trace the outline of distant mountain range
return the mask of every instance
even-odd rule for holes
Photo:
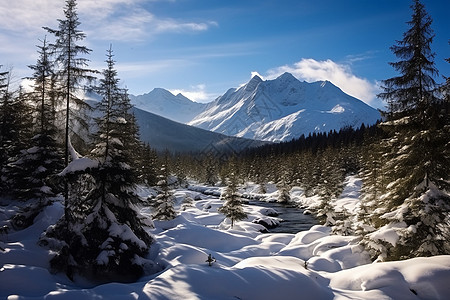
[[[140,138],[144,143],[149,144],[151,148],[161,152],[167,150],[173,153],[183,153],[187,152],[208,154],[217,158],[230,153],[237,153],[248,148],[261,146],[268,143],[267,142],[237,137],[229,136],[173,121],[150,112],[133,107],[133,112],[139,127]],[[91,133],[95,131],[97,127],[94,122],[94,118],[100,117],[101,113],[97,108],[97,104],[100,100],[99,96],[91,93],[87,97],[87,103],[94,109],[84,112],[91,117],[88,120]]]
[[[162,151],[167,149],[173,152],[201,152],[219,156],[226,151],[237,152],[249,147],[259,146],[267,142],[287,141],[314,132],[326,132],[344,127],[358,127],[363,123],[371,125],[381,118],[379,112],[361,101],[345,93],[328,81],[323,81],[311,83],[301,82],[288,72],[273,80],[263,80],[256,75],[248,83],[238,88],[232,88],[212,102],[207,104],[196,103],[180,94],[174,95],[168,91],[159,88],[140,96],[130,96],[139,127],[141,139],[155,149]],[[99,100],[97,96],[93,95],[90,99]]]
[[[236,89],[231,89],[208,105],[205,110],[187,124],[229,135],[269,141],[285,141],[315,132],[327,132],[345,127],[358,127],[363,123],[370,125],[375,123],[380,117],[380,113],[376,110],[363,102],[345,93],[328,81],[321,81],[312,83],[302,82],[289,73],[285,73],[276,79],[264,81],[256,75],[245,85]]]
[[[137,96],[130,95],[131,102],[138,108],[181,123],[186,123],[190,121],[204,110],[207,104],[198,103],[191,100],[180,94],[174,95],[170,92],[161,88],[155,88],[149,93]]]
[[[327,132],[345,127],[358,127],[362,124],[371,125],[381,118],[380,112],[361,101],[345,93],[329,81],[322,81],[311,83],[301,82],[288,72],[275,79],[265,81],[256,75],[246,84],[238,88],[232,88],[212,102],[207,104],[201,104],[192,101],[180,94],[175,96],[165,89],[155,89],[147,94],[131,97],[132,103],[137,107],[163,116],[175,121],[226,135],[273,142],[290,140],[314,132]]]

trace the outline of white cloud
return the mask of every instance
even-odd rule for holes
[[[45,26],[55,22],[57,18],[61,18],[62,14],[62,10],[61,8],[62,2],[58,1],[48,0],[37,1],[33,0],[17,0],[13,1],[0,1],[0,26],[3,30],[8,30],[13,32],[26,34],[31,32],[34,33],[41,30],[42,26]]]
[[[86,0],[77,0],[77,6],[81,24],[81,30],[87,32],[90,38],[127,41],[134,40],[142,40],[152,35],[169,32],[196,32],[208,30],[210,27],[217,26],[216,22],[211,21],[198,23],[166,18],[157,17],[143,6],[149,0],[104,0],[100,1]],[[64,18],[63,9],[65,5],[64,1],[46,0],[14,0],[14,1],[0,1],[0,32],[5,31],[26,36],[44,36],[43,26],[54,28],[57,24],[57,19]]]
[[[145,76],[152,73],[156,73],[157,74],[164,71],[173,71],[181,67],[187,67],[192,66],[192,62],[188,60],[182,59],[165,59],[167,60],[141,61],[130,62],[126,63],[120,62],[116,65],[119,74],[125,74],[127,78],[137,78]],[[99,69],[105,68],[102,65]]]
[[[359,99],[375,107],[380,107],[380,103],[376,103],[377,101],[376,95],[379,91],[378,85],[364,78],[360,78],[353,74],[349,65],[339,64],[331,60],[318,61],[313,59],[304,59],[292,65],[287,65],[275,68],[268,71],[268,78],[274,79],[283,73],[288,72],[292,74],[300,80],[304,80],[310,82],[328,80],[338,87],[346,93]]]
[[[205,31],[209,29],[210,27],[219,25],[217,23],[212,21],[200,23],[196,23],[188,22],[187,23],[179,22],[173,19],[159,19],[156,25],[155,32],[190,32],[188,31],[194,32]]]
[[[172,94],[176,95],[180,93],[191,100],[201,103],[205,103],[209,102],[220,96],[215,94],[209,93],[206,90],[206,85],[204,84],[200,84],[198,85],[192,86],[187,90],[183,89],[179,89],[169,90]]]

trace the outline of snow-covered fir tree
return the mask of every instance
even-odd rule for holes
[[[152,201],[153,212],[152,217],[156,220],[161,220],[165,221],[174,219],[177,215],[177,214],[174,208],[174,201],[172,193],[171,193],[168,180],[169,180],[169,171],[167,165],[167,157],[165,160],[166,164],[161,165],[160,173],[157,177],[158,179],[157,186],[159,190],[157,196]]]
[[[144,144],[141,148],[140,157],[141,165],[139,168],[139,175],[140,179],[139,181],[150,186],[156,185],[157,181],[157,170],[158,172],[157,164],[158,158],[156,150],[152,149],[149,144]]]
[[[223,191],[221,195],[221,199],[226,202],[217,210],[231,220],[231,227],[233,227],[236,221],[247,219],[247,215],[244,211],[240,193],[238,192],[237,183],[237,177],[233,171],[229,175],[227,179],[227,185]]]
[[[6,135],[9,132],[7,127],[8,123],[7,117],[8,117],[7,111],[8,105],[7,100],[8,102],[8,97],[7,93],[8,89],[8,71],[1,71],[0,74],[0,170],[2,170],[6,165],[8,159],[8,155],[6,151],[6,142],[8,139]],[[6,186],[3,182],[7,179],[5,177],[0,175],[0,192],[6,191]],[[3,67],[0,65],[0,69]]]
[[[91,188],[83,199],[75,202],[76,208],[72,213],[72,217],[66,234],[63,240],[67,246],[63,246],[52,262],[53,267],[64,270],[69,275],[74,272],[103,281],[115,280],[124,281],[133,281],[143,274],[144,255],[148,252],[152,239],[145,230],[144,226],[150,226],[150,223],[141,218],[136,205],[140,200],[134,190],[137,177],[131,163],[134,149],[125,147],[134,143],[124,141],[135,138],[133,131],[134,126],[126,126],[135,120],[129,116],[128,105],[124,105],[124,91],[119,88],[119,81],[114,65],[113,55],[110,47],[107,53],[107,67],[103,72],[103,77],[97,90],[102,97],[99,108],[103,115],[96,119],[98,130],[94,137],[95,146],[91,152],[93,160],[86,159],[89,164],[90,169],[81,170],[84,176],[89,176],[92,183]],[[51,240],[54,236],[58,237],[62,234],[49,229],[44,239]],[[68,165],[68,169],[80,170],[72,165],[77,165],[79,158]]]
[[[93,75],[96,71],[88,68],[88,59],[82,56],[89,54],[92,50],[79,43],[87,37],[79,28],[80,22],[78,16],[76,0],[66,0],[64,10],[63,8],[65,18],[58,19],[58,29],[53,29],[48,27],[44,27],[50,34],[54,35],[56,39],[54,43],[49,44],[50,50],[54,56],[55,70],[54,72],[57,83],[53,86],[58,102],[58,112],[62,113],[58,119],[62,120],[63,124],[57,124],[63,128],[64,152],[64,165],[67,166],[70,160],[70,143],[73,141],[80,145],[83,139],[80,133],[87,128],[86,121],[79,115],[82,111],[81,107],[87,106],[83,99],[79,97],[79,91],[84,89],[84,84],[89,82],[94,79]],[[70,183],[65,183],[64,194],[66,206],[70,205],[69,191],[70,187]]]
[[[59,187],[51,182],[50,177],[55,175],[62,170],[63,165],[62,156],[59,145],[56,139],[58,131],[55,124],[56,111],[51,94],[51,83],[53,72],[48,45],[46,38],[38,48],[39,57],[35,65],[29,66],[34,72],[31,78],[32,82],[32,91],[23,95],[28,103],[32,103],[35,111],[30,117],[33,122],[29,148],[22,150],[20,154],[15,161],[9,164],[12,170],[14,178],[14,197],[21,199],[35,199],[39,200],[36,208],[46,204],[48,199],[55,196],[59,191]]]
[[[0,174],[1,178],[0,183],[0,190],[3,190],[5,195],[15,196],[16,188],[26,190],[28,186],[22,186],[18,181],[22,180],[26,174],[19,168],[13,164],[21,158],[23,149],[31,147],[30,141],[32,137],[32,131],[33,123],[32,108],[29,102],[20,88],[18,91],[12,90],[11,83],[11,70],[6,74],[6,85],[3,90],[3,94],[0,100]]]
[[[412,19],[407,23],[410,27],[401,40],[391,49],[400,60],[391,64],[401,75],[383,81],[384,92],[378,96],[388,101],[389,108],[388,120],[380,125],[388,133],[388,137],[382,141],[382,154],[386,160],[382,170],[386,179],[385,193],[381,195],[378,205],[382,209],[375,210],[377,230],[366,236],[365,243],[384,259],[393,259],[449,253],[450,248],[449,237],[450,196],[448,195],[449,185],[449,157],[448,136],[450,136],[448,112],[441,109],[443,103],[435,96],[436,86],[434,78],[437,74],[433,59],[435,54],[431,51],[431,44],[434,36],[431,27],[432,20],[419,0],[415,0],[411,8],[413,12]],[[391,240],[385,240],[382,232],[390,231]]]
[[[281,178],[277,185],[278,191],[278,193],[277,202],[285,204],[289,203],[291,201],[290,192],[290,188],[287,182],[287,174],[283,174],[281,177]]]

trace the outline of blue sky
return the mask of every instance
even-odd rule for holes
[[[196,101],[207,102],[224,93],[229,88],[238,86],[248,81],[255,72],[269,80],[286,71],[293,73],[298,79],[308,81],[329,80],[346,92],[376,107],[384,106],[375,97],[379,81],[397,75],[387,63],[397,60],[389,50],[408,28],[406,22],[411,19],[410,0],[279,0],[275,1],[255,0],[77,0],[81,24],[80,29],[88,35],[83,44],[94,50],[90,56],[91,67],[100,69],[104,67],[105,52],[112,43],[120,79],[131,93],[136,95],[148,92],[157,87],[165,88],[175,93],[180,92]],[[35,63],[37,57],[36,46],[46,33],[41,26],[57,27],[57,18],[63,18],[64,0],[25,0],[5,1],[0,2],[0,64],[11,67],[17,78],[31,75],[27,65]],[[436,54],[435,63],[441,74],[437,81],[442,82],[442,75],[450,76],[450,65],[443,60],[450,55],[450,19],[448,15],[450,0],[423,0],[427,11],[433,19],[433,28],[436,35],[432,47]]]

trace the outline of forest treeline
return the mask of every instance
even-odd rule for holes
[[[65,18],[58,20],[58,29],[43,27],[54,40],[44,37],[37,48],[38,58],[35,65],[30,66],[32,89],[11,88],[12,69],[0,72],[0,192],[2,197],[32,203],[11,221],[17,230],[26,227],[43,208],[57,199],[63,198],[64,213],[62,218],[42,234],[40,244],[56,252],[50,263],[54,271],[63,271],[70,277],[77,274],[106,281],[111,280],[131,281],[142,275],[145,258],[154,239],[145,231],[145,226],[152,226],[151,221],[139,214],[138,207],[143,203],[134,190],[137,184],[157,185],[160,192],[152,204],[158,209],[153,218],[173,218],[176,214],[170,203],[169,176],[176,176],[178,185],[187,185],[188,179],[213,185],[220,184],[227,185],[227,203],[221,211],[234,221],[245,217],[234,195],[237,185],[250,181],[257,183],[265,194],[265,185],[270,182],[278,186],[281,202],[289,202],[289,189],[295,186],[302,187],[306,196],[319,195],[321,202],[315,214],[338,233],[359,235],[361,244],[377,259],[388,260],[450,253],[450,138],[450,80],[446,76],[444,84],[436,84],[435,79],[438,75],[431,46],[434,34],[431,28],[432,20],[419,0],[413,0],[408,32],[391,49],[399,61],[389,63],[400,75],[382,81],[383,92],[378,95],[387,102],[387,108],[378,124],[323,133],[313,133],[288,142],[267,145],[237,153],[206,152],[185,154],[159,153],[139,140],[139,129],[133,114],[127,90],[121,87],[115,64],[112,46],[106,49],[105,68],[100,71],[89,69],[87,56],[92,51],[81,44],[85,37],[79,26],[76,0],[67,0],[64,9]],[[356,173],[363,181],[361,201],[357,215],[351,216],[333,211],[331,203],[342,193],[345,176]],[[82,97],[89,89],[102,97],[96,108],[101,114],[92,121],[88,117],[90,108]],[[395,243],[384,238],[387,231],[396,236]]]

